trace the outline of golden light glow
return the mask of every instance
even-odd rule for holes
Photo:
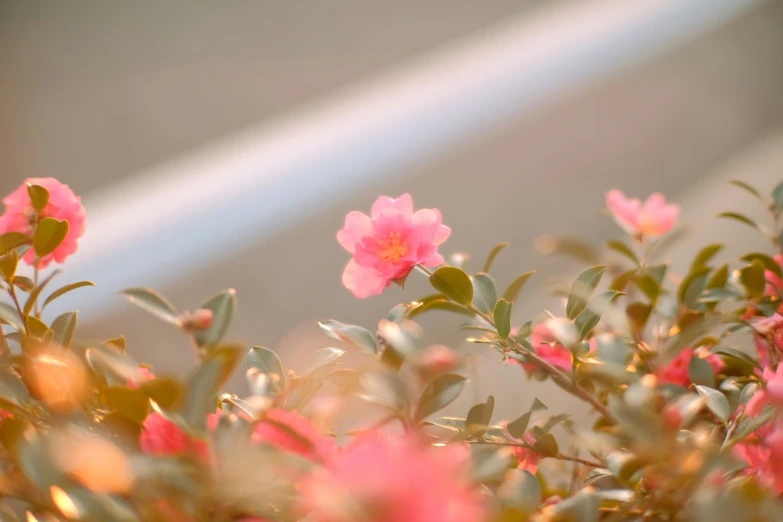
[[[52,486],[50,490],[51,496],[55,505],[66,517],[75,519],[79,517],[79,511],[77,507],[70,497],[60,488],[56,486]]]
[[[39,521],[32,513],[28,511],[26,514],[27,522],[39,522]]]

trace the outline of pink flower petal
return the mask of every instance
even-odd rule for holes
[[[370,296],[381,294],[388,283],[381,277],[377,270],[370,268],[360,266],[352,259],[347,264],[342,277],[342,283],[353,293],[355,297],[362,299]]]
[[[638,199],[629,199],[620,191],[615,189],[610,191],[606,195],[606,203],[616,222],[625,230],[629,233],[637,233],[639,208],[641,203]]]
[[[338,241],[348,252],[353,253],[355,250],[356,243],[360,242],[364,237],[373,235],[374,231],[373,227],[373,223],[370,217],[358,211],[352,211],[346,216],[344,228],[337,232],[337,237]]]

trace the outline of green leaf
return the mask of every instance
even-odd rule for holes
[[[345,354],[345,351],[338,348],[329,347],[316,351],[308,360],[306,366],[305,372],[309,374],[314,372],[319,369],[333,363],[343,355]]]
[[[141,382],[141,376],[138,363],[127,354],[110,347],[97,346],[97,347],[88,348],[85,352],[85,358],[90,366],[96,374],[100,376],[111,386],[125,386],[130,382]]]
[[[755,229],[759,229],[758,225],[752,220],[746,216],[742,214],[734,212],[723,212],[718,215],[719,218],[725,218],[734,220],[749,226]]]
[[[738,299],[743,297],[742,295],[730,290],[723,288],[706,289],[700,296],[699,301],[705,303],[716,303],[723,300],[732,299]]]
[[[149,400],[145,392],[141,389],[132,389],[125,387],[108,387],[101,390],[101,395],[108,405],[136,423],[141,424],[145,419],[150,409]]]
[[[636,281],[637,269],[631,269],[621,274],[612,281],[609,288],[617,291],[622,292],[631,281]]]
[[[472,317],[475,315],[469,309],[461,305],[445,300],[440,301],[432,301],[420,305],[412,309],[408,314],[408,318],[411,319],[427,311],[434,310],[441,310],[468,316]]]
[[[697,356],[692,357],[688,367],[688,375],[691,381],[695,384],[713,388],[715,384],[714,372],[710,364],[704,359]]]
[[[326,320],[318,323],[319,328],[329,337],[333,339],[338,340],[346,344],[357,348],[371,355],[377,354],[379,350],[375,337],[371,332],[361,327],[340,322],[333,320]]]
[[[513,303],[517,298],[519,293],[525,284],[528,279],[536,272],[534,271],[529,271],[518,276],[507,288],[504,292],[502,298],[508,301]]]
[[[689,273],[683,280],[678,288],[678,300],[684,305],[689,308],[693,308],[699,298],[704,290],[706,285],[707,275],[711,270],[707,267],[703,267]]]
[[[764,270],[764,265],[758,259],[754,259],[751,264],[741,269],[739,278],[740,282],[746,290],[748,297],[760,297],[764,292],[766,281]]]
[[[215,411],[217,404],[217,395],[220,387],[229,376],[239,356],[239,351],[235,348],[222,347],[212,351],[202,365],[192,374],[187,383],[187,389],[181,413],[184,421],[191,427],[201,432],[205,431],[207,415]]]
[[[543,494],[541,484],[537,478],[527,470],[516,469],[510,471],[510,476],[503,489],[504,494],[503,499],[506,503],[521,511],[519,520],[528,520],[528,516],[539,508]]]
[[[584,340],[599,322],[607,306],[617,297],[624,294],[615,290],[609,290],[600,294],[593,299],[588,306],[575,320],[575,324],[579,332],[578,337],[578,341]]]
[[[712,289],[723,288],[728,281],[729,270],[727,264],[724,264],[714,272],[707,282],[706,289]]]
[[[47,335],[50,330],[48,326],[40,319],[34,316],[29,316],[26,320],[30,335],[39,339],[43,339]]]
[[[480,273],[472,277],[472,282],[474,290],[473,305],[484,313],[491,313],[497,300],[497,290],[493,279],[488,274]]]
[[[30,292],[35,288],[35,284],[33,280],[28,277],[16,275],[13,280],[14,285],[20,289],[25,292]]]
[[[478,439],[482,439],[484,434],[489,426],[494,408],[494,397],[490,395],[485,403],[479,403],[470,408],[466,418],[466,431],[472,436]]]
[[[49,201],[49,193],[43,186],[31,184],[27,183],[27,191],[34,209],[38,212],[43,212]]]
[[[73,290],[84,287],[89,286],[96,286],[92,281],[81,281],[75,283],[69,284],[62,287],[50,294],[45,301],[42,306],[42,310],[46,308],[51,302],[65,294]]]
[[[573,284],[569,294],[566,308],[567,318],[573,320],[586,308],[587,303],[595,289],[599,284],[603,274],[607,268],[606,266],[596,266],[587,269],[580,274]]]
[[[528,411],[517,419],[509,423],[506,428],[509,434],[513,437],[520,440],[524,440],[524,435],[526,431],[532,416],[532,411]]]
[[[627,305],[626,312],[632,332],[638,335],[643,331],[651,312],[652,308],[649,304],[640,302],[634,302]]]
[[[0,236],[0,255],[5,255],[11,250],[24,245],[32,245],[32,238],[20,232],[8,232]]]
[[[438,291],[442,293],[457,303],[466,306],[471,306],[473,299],[474,291],[472,283],[468,275],[463,271],[457,268],[446,266],[438,269],[429,278],[432,286]]]
[[[282,393],[286,388],[287,384],[285,371],[281,360],[273,350],[260,346],[256,346],[250,349],[245,359],[246,368],[256,368],[262,373],[269,376],[270,390],[276,394]]]
[[[498,334],[501,339],[507,339],[511,330],[511,318],[513,305],[514,304],[504,299],[500,299],[495,305],[493,313],[494,319]]]
[[[22,320],[15,307],[4,302],[0,302],[0,321],[9,324],[19,331],[24,331],[24,326]]]
[[[713,257],[724,248],[724,244],[716,243],[705,246],[698,254],[697,254],[692,263],[690,270],[690,272],[696,271],[706,266]]]
[[[378,371],[364,374],[361,378],[361,384],[364,392],[359,396],[363,399],[385,407],[398,415],[407,417],[406,412],[411,401],[410,392],[406,382],[397,374],[386,371]]]
[[[417,408],[416,418],[423,419],[439,411],[455,400],[459,395],[468,379],[456,374],[444,374],[436,377],[428,384],[421,396]]]
[[[739,259],[749,262],[756,260],[760,261],[764,265],[765,269],[771,271],[779,277],[783,277],[783,271],[775,259],[768,255],[763,253],[753,252],[755,253],[749,253]]]
[[[38,258],[42,258],[54,251],[60,245],[67,235],[69,228],[68,222],[64,220],[59,220],[52,218],[44,218],[38,223],[33,240],[33,246]]]
[[[120,292],[127,296],[130,302],[133,303],[165,321],[175,325],[181,325],[176,308],[160,294],[148,288],[129,288]]]
[[[237,303],[236,292],[234,289],[229,289],[215,295],[199,308],[211,310],[213,313],[213,318],[211,326],[207,329],[194,331],[194,335],[198,344],[203,347],[215,345],[223,339],[229,328],[233,318]]]
[[[72,311],[61,314],[53,322],[51,328],[54,334],[54,340],[62,346],[66,347],[70,346],[73,338],[76,325],[78,321],[78,311]]]
[[[39,284],[33,288],[28,297],[23,310],[24,315],[28,316],[33,309],[35,302],[37,301],[40,294],[50,281],[61,272],[59,270],[55,270],[46,278]]]
[[[16,250],[12,249],[5,255],[0,258],[0,274],[4,279],[10,283],[13,282],[18,263],[18,255]]]
[[[637,256],[630,247],[621,241],[611,240],[607,244],[610,249],[615,251],[619,253],[632,261],[638,266],[641,264]]]
[[[559,456],[559,450],[557,442],[553,435],[550,433],[545,433],[538,438],[533,446],[533,450],[540,455],[544,457],[555,457]]]
[[[776,212],[780,212],[783,208],[783,181],[774,188],[772,192],[772,196],[774,207]]]
[[[759,191],[750,185],[742,181],[738,180],[730,180],[729,183],[743,189],[758,199],[758,200],[762,201],[763,199]]]
[[[532,332],[532,321],[528,321],[522,325],[518,330],[515,336],[515,340],[518,342],[522,341],[529,337]]]
[[[559,236],[545,235],[536,239],[535,245],[538,251],[545,255],[549,255],[555,253],[564,253],[589,263],[597,263],[599,258],[591,246],[585,242],[575,238]]]
[[[705,398],[706,404],[710,411],[718,417],[725,424],[730,416],[730,407],[728,401],[724,395],[718,391],[701,385],[696,385],[697,392],[703,397]]]
[[[504,242],[497,245],[493,248],[485,262],[482,272],[488,273],[495,258],[500,251],[509,246],[509,243]]]
[[[472,475],[473,481],[480,484],[495,483],[502,479],[516,459],[515,458],[510,447],[496,447],[489,445],[474,445],[469,446],[472,459]]]
[[[25,409],[31,405],[32,400],[27,388],[17,374],[8,367],[0,368],[0,401]]]

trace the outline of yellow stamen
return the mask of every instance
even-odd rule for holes
[[[378,254],[381,260],[387,263],[395,263],[399,261],[401,257],[405,255],[408,251],[408,245],[403,241],[401,241],[399,233],[391,233],[386,241],[378,241],[379,249]]]

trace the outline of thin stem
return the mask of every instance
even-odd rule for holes
[[[29,336],[30,334],[27,322],[27,319],[24,314],[21,306],[17,297],[14,285],[10,283],[8,291],[15,305],[23,324],[25,330],[25,334]]]
[[[574,462],[596,468],[606,469],[606,466],[598,462],[570,455],[560,453],[556,458],[562,460]],[[524,443],[489,441],[470,441],[469,444],[487,445],[511,447],[521,447],[532,451],[536,451],[528,444]]]
[[[743,415],[741,413],[730,425],[728,429],[723,442],[721,446],[721,450],[725,450],[729,449],[732,445],[730,440],[736,430],[737,427],[742,419]]]
[[[36,253],[34,264],[34,284],[36,288],[39,283],[39,267],[40,261]],[[34,311],[35,317],[40,318],[40,315],[38,299],[36,298],[34,305]]]

